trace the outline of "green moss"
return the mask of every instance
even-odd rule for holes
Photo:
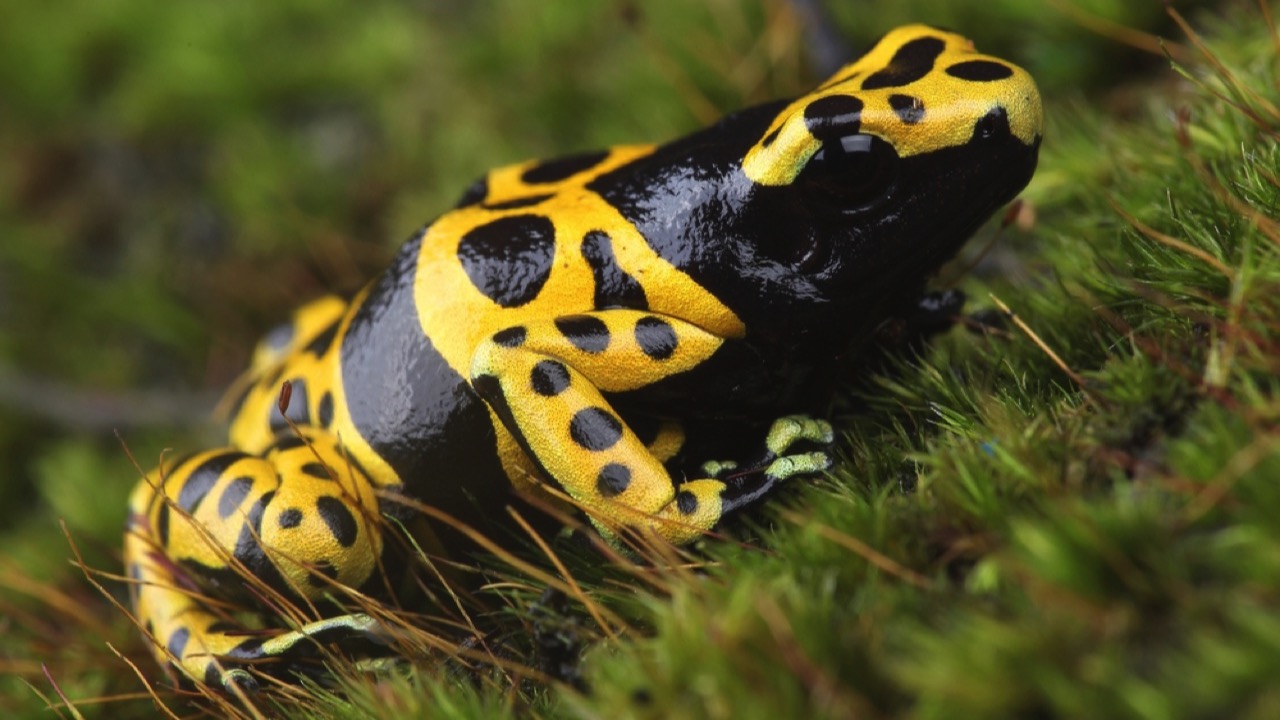
[[[599,613],[615,614],[607,633],[578,602],[547,614],[536,601],[546,584],[507,568],[482,620],[502,662],[469,670],[433,655],[377,675],[350,674],[337,691],[310,686],[254,704],[291,717],[556,715],[662,717],[1026,716],[1267,717],[1280,713],[1280,523],[1280,448],[1275,441],[1280,313],[1277,53],[1255,2],[1225,2],[1194,18],[1224,71],[1194,52],[1139,61],[1052,10],[1070,5],[1192,45],[1152,4],[1112,2],[959,4],[923,0],[834,9],[840,29],[865,42],[899,21],[916,18],[978,34],[979,45],[1032,66],[1050,106],[1040,171],[1025,195],[1037,214],[1032,227],[984,231],[951,273],[989,324],[954,330],[881,372],[852,378],[834,402],[846,456],[829,478],[788,488],[743,527],[698,545],[699,572],[631,573],[568,541],[554,546]],[[85,716],[153,716],[156,709],[112,644],[151,678],[158,677],[132,625],[72,564],[60,517],[89,565],[113,572],[125,495],[137,472],[111,432],[114,428],[144,468],[169,444],[218,442],[204,417],[211,396],[239,370],[252,340],[294,304],[325,289],[351,291],[383,264],[397,240],[442,208],[483,168],[520,158],[670,136],[732,107],[807,86],[803,32],[782,3],[537,6],[510,0],[488,8],[292,2],[267,6],[11,3],[0,9],[0,153],[0,237],[0,295],[0,499],[0,711],[35,717],[59,687]],[[570,650],[581,644],[587,693],[533,674],[548,633]],[[184,714],[191,709],[161,682],[160,697]],[[211,713],[248,712],[234,700]],[[995,309],[1007,304],[1025,329]]]

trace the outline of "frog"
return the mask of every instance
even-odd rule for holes
[[[344,588],[367,600],[388,574],[397,532],[412,532],[416,543],[442,553],[539,505],[554,518],[585,517],[603,541],[620,547],[636,537],[686,547],[791,480],[824,474],[832,465],[834,432],[813,401],[831,393],[843,359],[865,352],[879,326],[920,300],[927,282],[977,229],[1028,185],[1037,164],[1044,115],[1036,84],[1024,68],[978,51],[963,35],[922,24],[889,31],[863,55],[802,96],[755,105],[667,143],[622,146],[495,168],[468,186],[458,202],[412,235],[384,272],[348,299],[326,296],[305,305],[261,342],[233,394],[227,445],[169,458],[139,480],[130,498],[123,553],[132,611],[158,662],[183,680],[230,691],[258,688],[262,679],[288,677],[316,647],[357,637],[386,644],[385,621],[341,604],[318,619],[284,618],[267,598],[294,599],[315,609]],[[226,606],[256,602],[280,627],[247,632]]]

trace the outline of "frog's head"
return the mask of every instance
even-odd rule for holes
[[[971,41],[957,34],[915,24],[888,32],[864,57],[846,66],[812,92],[784,106],[741,164],[750,180],[762,186],[824,186],[833,207],[846,215],[881,200],[891,199],[897,186],[896,168],[932,162],[938,170],[952,158],[935,154],[978,146],[964,159],[985,164],[1022,160],[1007,177],[1012,193],[1024,186],[1033,168],[1042,126],[1042,111],[1036,84],[1024,70],[1005,61],[977,53]],[[1018,158],[1003,158],[992,145],[1016,139]],[[1004,187],[1000,173],[981,176],[987,183]],[[927,176],[907,179],[928,184]],[[997,157],[984,161],[995,150]]]
[[[665,258],[684,270],[737,313],[754,339],[772,343],[838,342],[869,331],[896,305],[906,302],[991,214],[1010,200],[1029,182],[1036,164],[1043,114],[1036,85],[1025,71],[1002,60],[976,53],[971,42],[956,34],[916,24],[891,31],[871,51],[806,96],[746,109],[591,183]]]
[[[969,40],[952,33],[916,24],[891,31],[865,56],[844,68],[812,92],[780,108],[741,162],[741,170],[752,184],[741,210],[753,235],[749,257],[738,258],[747,274],[761,273],[763,282],[789,284],[810,302],[843,313],[862,311],[898,292],[909,292],[955,253],[976,228],[1027,185],[1035,168],[1042,126],[1042,109],[1036,85],[1025,71],[1003,60],[978,54]]]

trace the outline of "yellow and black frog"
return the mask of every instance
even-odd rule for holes
[[[1037,89],[1025,70],[977,52],[969,40],[950,32],[916,24],[891,31],[868,53],[803,97],[751,107],[669,144],[628,146],[496,169],[471,185],[458,204],[411,237],[388,270],[348,301],[328,297],[306,306],[262,343],[240,388],[227,445],[171,460],[140,482],[131,498],[124,552],[134,609],[161,662],[217,687],[256,686],[249,669],[281,675],[317,641],[378,633],[368,614],[340,614],[288,632],[245,634],[216,607],[216,598],[264,597],[264,590],[316,602],[339,586],[366,588],[379,584],[392,527],[410,522],[403,497],[481,530],[508,519],[507,506],[528,495],[584,513],[604,537],[616,542],[622,529],[686,544],[787,479],[821,472],[830,465],[831,426],[802,413],[837,357],[854,353],[882,321],[918,301],[926,278],[955,253],[974,230],[1027,184],[1036,164],[1043,115]],[[449,550],[454,525],[424,522],[438,549]],[[744,449],[747,429],[763,441]]]

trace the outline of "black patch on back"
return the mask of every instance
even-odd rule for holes
[[[602,451],[613,447],[622,437],[624,428],[621,422],[606,410],[595,407],[588,407],[577,412],[570,421],[570,437],[582,448],[592,451]]]
[[[677,348],[678,340],[676,333],[670,324],[660,318],[652,316],[648,316],[638,319],[635,328],[635,335],[637,343],[645,354],[652,359],[661,361],[670,358]]]
[[[865,79],[862,84],[862,89],[867,90],[905,86],[922,78],[932,71],[935,61],[945,48],[945,43],[942,39],[934,37],[916,38],[906,43],[897,50],[887,66]]]
[[[157,513],[157,527],[156,531],[159,544],[163,547],[168,546],[170,518],[170,507],[168,501],[162,501]]]
[[[534,206],[554,197],[552,193],[547,193],[509,199],[504,201],[492,203],[484,203],[483,207],[490,210],[506,210]]]
[[[679,511],[685,515],[689,515],[695,512],[698,507],[698,500],[695,494],[689,491],[680,491],[676,497],[676,504]]]
[[[262,342],[265,346],[273,351],[281,352],[287,349],[294,338],[295,328],[292,323],[282,323],[270,329],[262,338]]]
[[[596,166],[608,156],[610,152],[606,150],[572,155],[541,162],[524,171],[521,176],[522,181],[529,184],[538,184],[558,182]]]
[[[334,403],[333,396],[331,391],[325,391],[319,402],[317,410],[317,418],[322,428],[329,428],[333,422]]]
[[[414,285],[423,232],[406,243],[355,312],[341,347],[341,374],[349,412],[355,426],[377,454],[391,465],[405,486],[404,492],[478,528],[505,518],[501,508],[511,500],[511,488],[496,454],[496,437],[487,408],[462,377],[452,370],[422,331],[414,296]]]
[[[300,525],[303,519],[303,512],[298,508],[288,508],[280,513],[278,520],[279,527],[283,529],[291,529]]]
[[[185,627],[180,627],[171,635],[166,647],[171,656],[177,660],[181,660],[186,647],[189,641],[190,635],[189,629]]]
[[[740,166],[743,157],[767,131],[779,113],[791,103],[780,100],[731,114],[709,128],[657,148],[653,154],[640,157],[591,181],[586,187],[598,194],[634,225],[657,254],[681,270],[692,271],[699,242],[690,236],[678,218],[672,218],[672,207],[706,208],[708,218],[732,217],[735,210],[725,199],[725,182],[736,182],[748,189],[752,183],[742,174]],[[716,267],[697,267],[700,284],[707,272],[715,272]],[[727,274],[736,276],[732,268],[723,268]]]
[[[243,641],[234,647],[227,653],[229,657],[237,658],[250,659],[262,657],[261,647],[264,641],[264,638],[251,637]]]
[[[860,125],[860,118],[864,105],[862,101],[855,97],[847,95],[830,95],[818,99],[808,104],[804,110],[804,118],[807,129],[816,138],[825,142],[858,133]]]
[[[904,124],[911,125],[918,123],[923,118],[925,111],[923,103],[918,97],[902,94],[894,94],[889,97],[890,105],[899,118]]]
[[[601,309],[620,307],[644,310],[649,308],[644,290],[637,280],[619,267],[612,249],[612,240],[608,234],[600,230],[592,230],[584,236],[581,247],[582,254],[592,271],[595,283],[594,308]]]
[[[283,452],[305,446],[307,441],[296,435],[280,435],[267,451],[272,452]]]
[[[295,378],[288,381],[292,386],[287,413],[287,417],[297,425],[307,425],[311,424],[306,381],[300,378]],[[278,402],[272,402],[269,420],[269,427],[273,432],[277,432],[288,427],[285,416],[280,413]]]
[[[242,452],[232,451],[219,454],[205,461],[189,474],[175,501],[178,507],[188,513],[194,514],[204,499],[224,473],[233,463],[248,456]]]
[[[958,63],[946,68],[947,74],[960,79],[978,82],[987,82],[1005,79],[1013,75],[1013,70],[1007,65],[987,60],[971,60]]]
[[[531,370],[531,385],[535,392],[544,397],[553,397],[564,391],[570,385],[571,379],[565,366],[557,360],[545,359],[540,361]]]
[[[473,229],[463,236],[457,248],[457,254],[469,279],[480,292],[500,306],[508,308],[524,305],[536,297],[550,275],[555,251],[555,231],[553,223],[547,217],[536,215],[517,215],[497,219]]]
[[[488,189],[487,176],[482,176],[471,183],[466,189],[455,205],[455,209],[462,208],[480,203],[484,200],[488,193]]]
[[[608,327],[603,321],[596,317],[588,315],[572,315],[558,318],[554,321],[555,326],[568,341],[581,351],[593,354],[604,351],[610,343],[610,335]]]
[[[259,541],[261,537],[261,524],[265,509],[274,497],[275,491],[269,491],[259,498],[250,508],[246,514],[246,520],[237,541],[233,556],[261,579],[273,587],[288,592],[287,587],[273,562],[268,558]]]
[[[628,488],[632,478],[631,470],[627,466],[617,463],[607,463],[598,473],[596,484],[596,490],[605,499],[616,497]]]
[[[527,329],[523,326],[514,326],[499,331],[493,335],[492,339],[494,343],[502,347],[509,348],[514,348],[523,345],[527,337]]]
[[[306,347],[306,351],[317,357],[321,357],[328,352],[335,338],[341,320],[335,320],[312,340]]]
[[[316,502],[316,508],[321,518],[325,523],[339,544],[345,547],[350,547],[355,543],[358,532],[358,526],[353,515],[345,504],[337,498],[328,496],[320,496]]]
[[[225,487],[219,499],[218,508],[218,514],[223,519],[228,518],[243,502],[252,488],[253,482],[252,478],[246,476],[234,479]]]
[[[496,376],[488,374],[472,377],[472,385],[477,393],[486,401],[507,428],[518,428],[509,405],[506,401],[506,397],[503,393],[500,382]],[[537,458],[531,451],[528,455],[532,458]],[[520,440],[518,432],[512,432]],[[527,453],[529,448],[525,446]]]
[[[330,468],[324,464],[319,462],[308,462],[301,467],[301,471],[308,476],[319,479],[330,481],[334,479],[334,475]]]

